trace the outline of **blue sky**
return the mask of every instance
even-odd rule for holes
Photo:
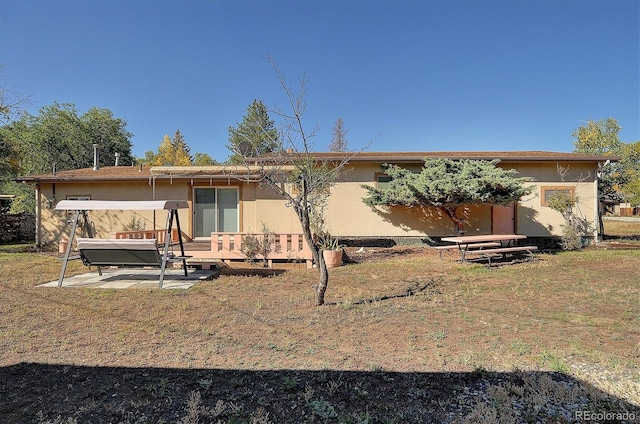
[[[369,151],[543,150],[573,151],[571,132],[590,119],[616,118],[622,127],[621,138],[625,142],[640,141],[640,3],[636,0],[290,0],[90,1],[0,0],[0,76],[2,85],[32,98],[31,113],[37,114],[40,107],[57,102],[75,104],[81,113],[94,106],[108,109],[127,122],[136,157],[157,148],[166,133],[172,136],[179,128],[192,152],[206,153],[220,161],[227,158],[228,128],[240,122],[253,99],[261,99],[267,106],[284,105],[283,92],[265,56],[270,55],[294,87],[303,75],[309,77],[305,126],[309,131],[319,125],[314,150],[326,152],[337,117],[343,119],[350,149],[359,149],[375,137]]]

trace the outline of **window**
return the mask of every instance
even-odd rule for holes
[[[389,183],[394,179],[390,176],[383,173],[376,173],[375,175],[376,187],[378,189],[382,189],[380,190],[386,189],[389,187]]]
[[[66,200],[91,200],[91,197],[89,196],[68,196],[67,195]]]
[[[570,195],[572,199],[575,198],[575,188],[567,186],[542,186],[541,189],[541,206],[549,206],[549,200],[553,195],[560,194],[565,194]]]

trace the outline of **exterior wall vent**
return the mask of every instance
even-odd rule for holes
[[[98,170],[99,168],[99,145],[97,144],[93,144],[94,154],[94,163],[93,170]]]

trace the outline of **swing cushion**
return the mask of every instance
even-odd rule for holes
[[[83,263],[88,266],[92,265],[99,266],[162,266],[162,255],[158,250],[155,239],[106,239],[78,238],[78,249]]]

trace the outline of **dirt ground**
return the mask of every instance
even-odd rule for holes
[[[640,253],[593,249],[577,254],[540,254],[535,261],[504,262],[489,269],[482,264],[465,266],[457,262],[456,252],[448,252],[442,261],[437,252],[422,246],[396,246],[388,248],[347,248],[345,266],[332,270],[326,306],[314,307],[312,287],[318,274],[313,270],[298,268],[267,270],[252,264],[223,269],[220,278],[185,291],[57,289],[36,288],[36,283],[58,276],[59,262],[52,256],[0,257],[0,422],[21,423],[468,423],[480,422],[563,423],[585,422],[583,412],[602,413],[600,422],[640,422],[640,345],[637,274]],[[614,273],[625,283],[605,278]],[[80,266],[70,272],[84,272]]]

